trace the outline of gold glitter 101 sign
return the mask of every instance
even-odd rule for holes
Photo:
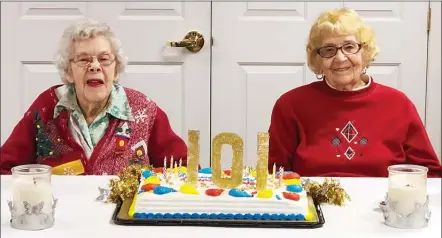
[[[212,148],[212,181],[219,187],[225,189],[233,188],[238,186],[241,184],[243,177],[243,141],[240,136],[234,133],[220,133],[213,139]],[[256,179],[257,183],[256,186],[258,191],[265,190],[267,185],[268,165],[268,140],[269,136],[268,133],[258,133],[258,159],[256,169]],[[199,131],[193,130],[189,130],[188,134],[189,138],[188,155],[188,163],[187,168],[188,176],[187,183],[195,185],[197,181],[199,154]],[[231,145],[233,152],[233,158],[230,178],[222,178],[221,159],[221,155],[222,145]]]
[[[233,188],[238,186],[242,183],[243,175],[243,142],[241,138],[236,134],[232,133],[220,133],[213,139],[212,150],[212,180],[214,184],[221,188],[228,189]],[[231,178],[221,178],[221,152],[223,144],[231,145],[233,152],[233,157],[231,173]]]

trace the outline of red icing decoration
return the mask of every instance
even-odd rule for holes
[[[287,180],[290,179],[300,179],[300,175],[296,173],[289,173],[291,174],[287,174],[283,175],[283,179]]]
[[[291,200],[297,201],[301,198],[300,197],[297,193],[283,192],[284,199],[285,198]]]
[[[255,196],[257,193],[257,191],[255,191],[250,194],[253,196]]]
[[[162,173],[163,172],[163,168],[161,167],[157,167],[159,168],[155,168],[154,167],[153,172],[158,173]]]
[[[142,186],[141,189],[145,191],[149,191],[154,189],[156,187],[160,185],[158,184],[146,184]]]
[[[224,170],[225,175],[230,176],[231,174],[231,170]]]
[[[224,190],[222,189],[207,189],[205,192],[206,195],[211,196],[217,196],[221,195]]]

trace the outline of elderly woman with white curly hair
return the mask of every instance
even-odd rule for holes
[[[319,81],[293,89],[279,97],[273,108],[269,130],[269,168],[282,166],[286,170],[296,171],[302,176],[335,177],[388,177],[388,166],[398,164],[414,164],[428,167],[428,177],[440,177],[442,169],[440,163],[427,135],[425,128],[413,103],[406,95],[396,89],[379,84],[365,71],[379,51],[374,32],[368,24],[364,22],[356,12],[350,9],[344,8],[324,12],[318,17],[311,28],[306,49],[308,66],[312,72],[316,74]]]
[[[39,163],[53,166],[53,174],[89,175],[116,174],[128,165],[147,163],[155,167],[163,167],[165,157],[168,164],[181,160],[182,164],[186,165],[187,147],[184,141],[175,134],[171,128],[167,115],[155,103],[142,93],[122,86],[118,84],[119,74],[124,71],[125,63],[119,41],[107,24],[87,21],[67,28],[62,37],[55,64],[59,71],[64,84],[51,87],[39,95],[16,126],[8,139],[1,148],[1,174],[11,174],[11,168],[18,165]]]

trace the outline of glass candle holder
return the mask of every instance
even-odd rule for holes
[[[13,185],[12,190],[12,200],[8,201],[11,214],[11,226],[16,229],[25,230],[40,230],[49,228],[53,226],[55,221],[54,214],[57,201],[53,195],[51,180],[52,167],[46,165],[36,164],[31,164],[27,165],[23,165],[12,168]]]
[[[427,176],[428,168],[416,165],[393,165],[388,168],[389,173],[388,184],[388,192],[386,200],[386,208],[384,211],[385,224],[392,227],[407,229],[414,229],[427,227],[430,217],[430,211],[428,206],[427,181]]]

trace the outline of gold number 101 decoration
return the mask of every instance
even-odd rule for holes
[[[243,176],[243,142],[241,138],[236,134],[232,133],[220,133],[213,138],[212,151],[212,180],[214,184],[221,188],[227,189],[232,188],[239,186],[242,182]],[[221,178],[221,152],[223,144],[231,145],[233,153],[233,158],[230,178]]]
[[[243,175],[243,141],[240,136],[234,133],[220,133],[213,139],[212,148],[212,180],[219,188],[227,189],[236,187],[242,183]],[[256,185],[257,191],[265,190],[267,185],[268,165],[268,141],[269,137],[268,133],[258,133],[258,151],[257,149],[258,159],[256,169]],[[195,130],[189,130],[188,134],[189,138],[187,170],[188,175],[187,182],[196,186],[198,172],[199,152],[199,131]],[[230,178],[222,178],[221,159],[221,151],[223,145],[232,145],[233,158]]]

